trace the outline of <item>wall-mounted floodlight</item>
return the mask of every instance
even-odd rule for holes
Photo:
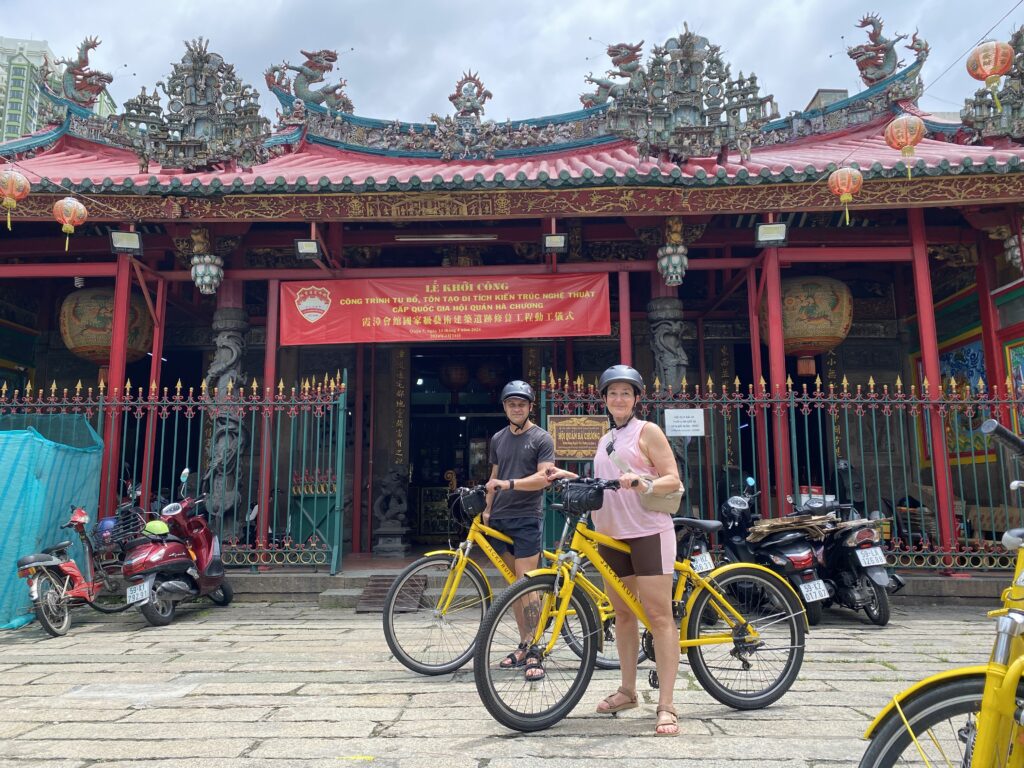
[[[113,253],[129,253],[136,257],[141,257],[143,253],[143,248],[141,236],[139,232],[112,230],[110,233],[111,249]]]
[[[567,250],[567,235],[563,233],[551,233],[543,235],[543,251],[551,253],[565,253]]]
[[[759,247],[782,247],[787,245],[788,241],[788,228],[786,223],[762,223],[756,225],[755,238],[755,245]]]
[[[295,239],[295,255],[298,260],[319,260],[322,256],[322,252],[318,241],[314,239]]]

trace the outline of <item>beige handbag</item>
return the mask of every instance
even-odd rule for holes
[[[653,493],[649,491],[639,494],[640,503],[646,509],[671,515],[677,515],[684,494],[684,490],[681,480],[678,490],[663,494]],[[622,473],[632,472],[642,478],[646,482],[651,483],[658,478],[648,475],[634,472],[609,444],[608,456]]]

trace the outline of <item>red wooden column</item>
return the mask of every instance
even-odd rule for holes
[[[358,553],[362,551],[361,543],[362,529],[361,523],[362,507],[363,463],[363,443],[365,438],[363,426],[363,412],[365,393],[364,368],[364,348],[362,344],[355,344],[355,359],[356,363],[354,395],[353,454],[352,518],[352,553]]]
[[[160,383],[162,364],[162,354],[165,332],[167,285],[166,280],[158,279],[156,287],[156,295],[154,305],[154,327],[151,353],[150,384],[149,390],[150,406],[147,414],[146,435],[143,460],[142,485],[142,502],[148,509],[153,478],[156,451],[155,446],[157,427],[157,402],[160,398]]]
[[[786,511],[786,495],[793,493],[789,427],[789,410],[787,401],[787,380],[781,307],[781,279],[779,253],[777,248],[767,248],[764,252],[763,268],[765,275],[765,291],[763,299],[767,304],[769,367],[769,388],[774,402],[772,409],[774,438],[773,444],[777,513],[781,517]]]
[[[928,393],[922,391],[922,396],[933,402],[941,399],[941,380],[933,297],[927,251],[923,208],[913,208],[908,211],[912,248],[912,265],[921,353],[925,377],[929,386]],[[945,442],[942,419],[936,407],[926,408],[929,428],[933,478],[937,506],[940,543],[943,550],[950,551],[953,543],[952,534],[953,509],[947,448]]]
[[[113,404],[108,407],[103,430],[104,452],[100,488],[100,498],[97,518],[111,515],[118,501],[121,459],[120,434],[121,411],[117,404],[123,401],[124,393],[129,303],[132,283],[130,254],[122,253],[117,255],[116,262],[114,301],[114,314],[112,319],[110,358],[106,385],[107,401]]]
[[[272,480],[271,476],[273,453],[273,402],[275,390],[279,314],[280,280],[269,280],[268,285],[268,295],[265,340],[265,354],[263,375],[264,387],[264,396],[263,417],[261,423],[261,442],[259,478],[259,505],[257,525],[257,547],[265,547],[269,528]]]
[[[632,366],[631,314],[629,286],[629,271],[619,271],[618,276],[620,338],[620,363]]]
[[[758,398],[762,396],[761,382],[763,378],[759,321],[759,300],[756,268],[748,266],[746,273],[748,308],[748,320],[750,331],[750,337],[754,394]],[[756,440],[758,488],[768,489],[770,480],[768,457],[768,437],[766,428],[771,422],[771,408],[766,402],[756,410],[755,423],[753,429],[754,440]]]
[[[996,273],[995,257],[998,252],[998,242],[981,235],[977,241],[978,263],[976,270],[976,282],[981,320],[983,346],[986,366],[986,393],[991,397],[996,397],[998,392],[1003,399],[1009,395],[1005,390],[1007,374],[1005,357],[998,336],[999,324],[998,313],[991,293],[995,287]],[[1000,407],[997,417],[1004,423],[1008,416]],[[970,382],[972,387],[976,387],[978,382]]]

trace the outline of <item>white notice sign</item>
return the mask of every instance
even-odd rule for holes
[[[665,409],[664,414],[666,436],[671,437],[705,436],[705,424],[704,409],[695,409]]]

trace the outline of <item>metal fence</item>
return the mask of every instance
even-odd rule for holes
[[[791,509],[786,492],[799,499],[818,495],[853,503],[862,516],[881,519],[885,542],[893,560],[899,567],[973,569],[1013,568],[1013,559],[998,543],[1005,529],[1024,526],[1021,491],[1009,491],[1009,481],[1024,475],[1020,466],[978,429],[990,417],[1019,432],[1024,414],[1024,388],[990,392],[980,383],[970,386],[952,381],[939,393],[904,388],[898,379],[892,386],[850,385],[844,380],[840,385],[824,386],[820,381],[775,392],[734,382],[731,386],[670,388],[644,392],[639,404],[639,416],[665,426],[667,409],[691,409],[691,423],[702,423],[704,434],[669,438],[688,492],[682,513],[713,520],[724,498],[741,490],[747,476],[755,478],[762,515],[774,516]],[[544,418],[558,414],[605,414],[604,405],[592,385],[549,377],[542,388],[541,409]],[[936,464],[931,451],[933,428],[941,428],[947,461]],[[779,466],[787,467],[787,479],[779,478]],[[943,494],[952,501],[940,509]],[[586,473],[590,461],[577,464]],[[948,531],[945,547],[939,532]],[[780,450],[789,454],[778,462]]]
[[[180,497],[182,469],[191,470],[184,492],[205,494],[210,523],[221,542],[225,565],[329,567],[332,574],[340,569],[346,519],[345,453],[347,424],[345,372],[319,382],[305,381],[299,388],[260,389],[255,380],[250,388],[219,391],[133,389],[129,383],[124,392],[87,389],[36,391],[23,394],[0,389],[0,416],[34,415],[37,419],[72,413],[84,414],[105,442],[99,515],[110,514],[118,504],[139,492],[138,505],[151,512]]]

